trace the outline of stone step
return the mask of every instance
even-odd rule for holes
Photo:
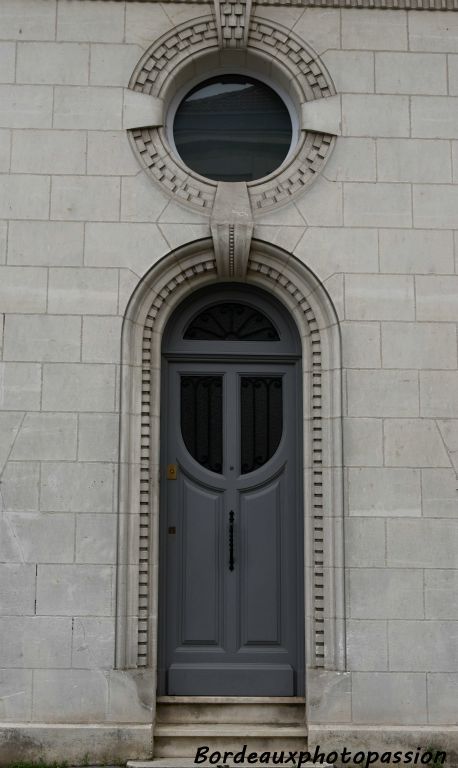
[[[234,753],[239,752],[247,744],[247,753],[253,752],[302,750],[306,750],[307,738],[307,731],[304,725],[298,726],[261,725],[257,723],[245,724],[240,723],[190,724],[156,724],[154,736],[154,756],[171,758],[195,756],[200,747],[205,746],[209,748],[209,755],[214,752],[224,753],[230,751]]]
[[[196,764],[193,757],[181,757],[177,758],[155,758],[150,761],[136,761],[132,760],[127,762],[127,768],[196,768]],[[230,760],[223,764],[229,768],[241,768],[241,764]],[[311,768],[317,764],[308,762],[302,763],[301,768]],[[278,762],[271,762],[261,764],[268,767],[275,765],[278,767]],[[320,768],[331,768],[330,764],[320,763]],[[210,765],[207,762],[204,767]]]
[[[233,700],[229,699],[213,701],[209,699],[204,701],[186,700],[183,696],[181,701],[172,700],[168,702],[162,699],[157,703],[156,718],[157,726],[164,724],[192,724],[216,724],[235,723],[269,725],[303,725],[305,721],[305,701],[299,699],[297,703],[292,703],[291,699],[281,700],[266,699],[261,701],[254,699]]]

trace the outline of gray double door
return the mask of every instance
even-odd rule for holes
[[[159,693],[171,695],[252,696],[282,696],[303,695],[304,665],[303,537],[301,506],[300,458],[301,414],[297,362],[253,362],[241,360],[220,362],[176,361],[167,364],[167,402],[163,438],[166,446],[164,456],[169,471],[163,473],[163,510],[161,514],[161,571],[159,673]]]

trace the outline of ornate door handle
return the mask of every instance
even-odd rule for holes
[[[229,514],[229,570],[232,571],[234,570],[234,512],[232,509]]]

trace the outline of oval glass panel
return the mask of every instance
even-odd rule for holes
[[[275,453],[280,443],[283,427],[283,413],[282,380],[281,376],[242,376],[240,381],[241,389],[241,474],[246,474],[263,466]]]
[[[221,474],[223,457],[222,438],[222,376],[182,375],[181,380],[181,428],[183,440],[187,449],[191,455],[199,464],[216,473]]]
[[[178,153],[187,166],[201,175],[216,181],[250,181],[264,177],[276,170],[283,162],[289,151],[292,139],[292,125],[289,111],[279,94],[265,83],[250,77],[241,75],[224,75],[207,80],[191,90],[180,103],[176,112],[173,125],[173,136]]]

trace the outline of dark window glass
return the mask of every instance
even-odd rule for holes
[[[261,312],[249,306],[233,302],[226,302],[207,308],[191,321],[184,334],[184,339],[193,340],[226,340],[249,341],[279,341],[279,334],[269,319]]]
[[[222,473],[222,376],[181,376],[181,429],[184,442],[188,451],[199,464],[216,473]]]
[[[210,79],[192,89],[179,105],[174,119],[173,132],[177,150],[186,165],[201,175],[210,179],[226,181],[249,181],[266,176],[280,166],[288,153],[292,137],[291,119],[285,103],[273,89],[261,82],[246,76],[228,75]]]
[[[274,454],[278,447],[281,438],[283,425],[282,388],[282,378],[278,377],[241,377],[241,473],[246,474],[264,465]]]

